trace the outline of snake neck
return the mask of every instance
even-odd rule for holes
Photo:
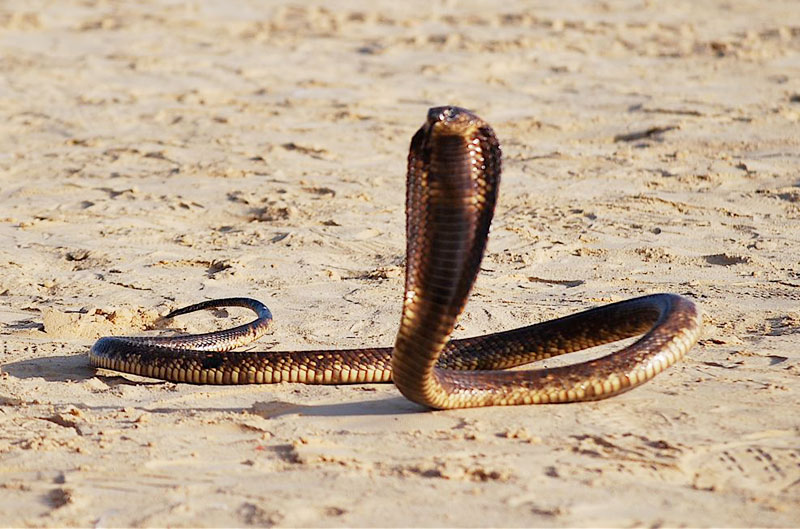
[[[447,392],[442,388],[434,367],[465,305],[480,266],[494,209],[500,173],[500,153],[498,143],[491,129],[481,120],[469,112],[451,107],[431,109],[427,122],[412,139],[408,163],[406,211],[407,219],[407,259],[405,292],[401,322],[392,357],[393,380],[404,395],[415,402],[438,408]]]

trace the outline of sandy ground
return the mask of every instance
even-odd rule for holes
[[[800,13],[796,2],[710,1],[505,2],[499,10],[477,1],[347,2],[6,0],[0,11],[0,525],[31,526],[713,526],[798,526],[800,515]],[[408,141],[431,105],[465,105],[492,123],[505,149],[504,183],[484,268],[458,331],[460,337],[507,329],[646,293],[670,291],[694,298],[706,312],[705,335],[686,360],[642,388],[606,401],[586,404],[428,412],[403,399],[392,385],[200,387],[93,371],[87,364],[87,348],[100,335],[146,332],[171,308],[215,297],[248,295],[271,305],[278,328],[255,348],[291,349],[392,344],[398,320],[402,287],[404,171]],[[227,327],[248,315],[232,310],[180,318],[171,328],[191,332]]]

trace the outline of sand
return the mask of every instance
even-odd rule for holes
[[[795,1],[641,1],[504,3],[431,1],[385,2],[6,0],[0,11],[0,526],[798,526],[800,522],[800,12]],[[271,306],[277,329],[253,348],[281,350],[392,344],[399,317],[404,255],[404,172],[408,142],[432,105],[469,107],[493,125],[503,145],[505,173],[487,257],[457,334],[467,336],[508,329],[642,294],[671,291],[695,299],[705,312],[704,336],[685,360],[639,389],[596,403],[429,412],[405,400],[392,385],[211,387],[169,383],[90,369],[86,351],[101,335],[220,329],[249,318],[243,310],[206,312],[165,323],[158,317],[179,306],[221,296],[253,296]]]

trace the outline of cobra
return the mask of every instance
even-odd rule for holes
[[[393,381],[401,393],[418,404],[437,409],[500,405],[558,403],[594,400],[610,397],[639,386],[681,359],[698,339],[702,325],[702,313],[690,299],[673,294],[655,294],[601,306],[572,315],[508,331],[456,340],[450,338],[478,274],[496,203],[501,172],[501,149],[491,126],[470,111],[453,106],[430,108],[426,121],[413,137],[408,158],[406,208],[406,273],[401,320],[394,347],[339,350],[242,352],[233,351],[267,333],[273,320],[268,307],[248,297],[211,300],[174,311],[167,318],[211,307],[240,306],[255,311],[256,320],[232,329],[203,334],[173,337],[107,337],[97,340],[88,354],[92,366],[168,380],[199,384],[235,384],[296,382],[316,384],[337,384]],[[513,367],[640,335],[636,342],[596,359],[560,367],[508,371]]]

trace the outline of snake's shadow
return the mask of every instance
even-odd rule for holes
[[[0,365],[0,371],[21,379],[40,378],[50,382],[84,381],[96,377],[95,369],[89,365],[87,354],[74,354],[72,355],[58,355],[27,359]]]
[[[272,418],[292,414],[323,417],[396,415],[418,413],[427,409],[398,395],[386,398],[361,400],[329,404],[303,404],[277,400],[256,402],[249,408],[230,410],[240,412],[245,410],[266,418]],[[22,360],[0,365],[0,371],[21,379],[39,378],[49,382],[80,382],[94,378],[98,378],[110,386],[123,385],[162,385],[168,382],[158,380],[148,381],[138,381],[130,380],[120,375],[100,375],[91,367],[85,354],[51,356]],[[149,409],[150,412],[163,413],[178,411],[170,408]]]
[[[285,415],[295,414],[301,416],[319,417],[392,416],[418,413],[428,410],[400,396],[385,398],[353,401],[329,404],[302,404],[280,401],[256,402],[247,412],[271,419]]]

